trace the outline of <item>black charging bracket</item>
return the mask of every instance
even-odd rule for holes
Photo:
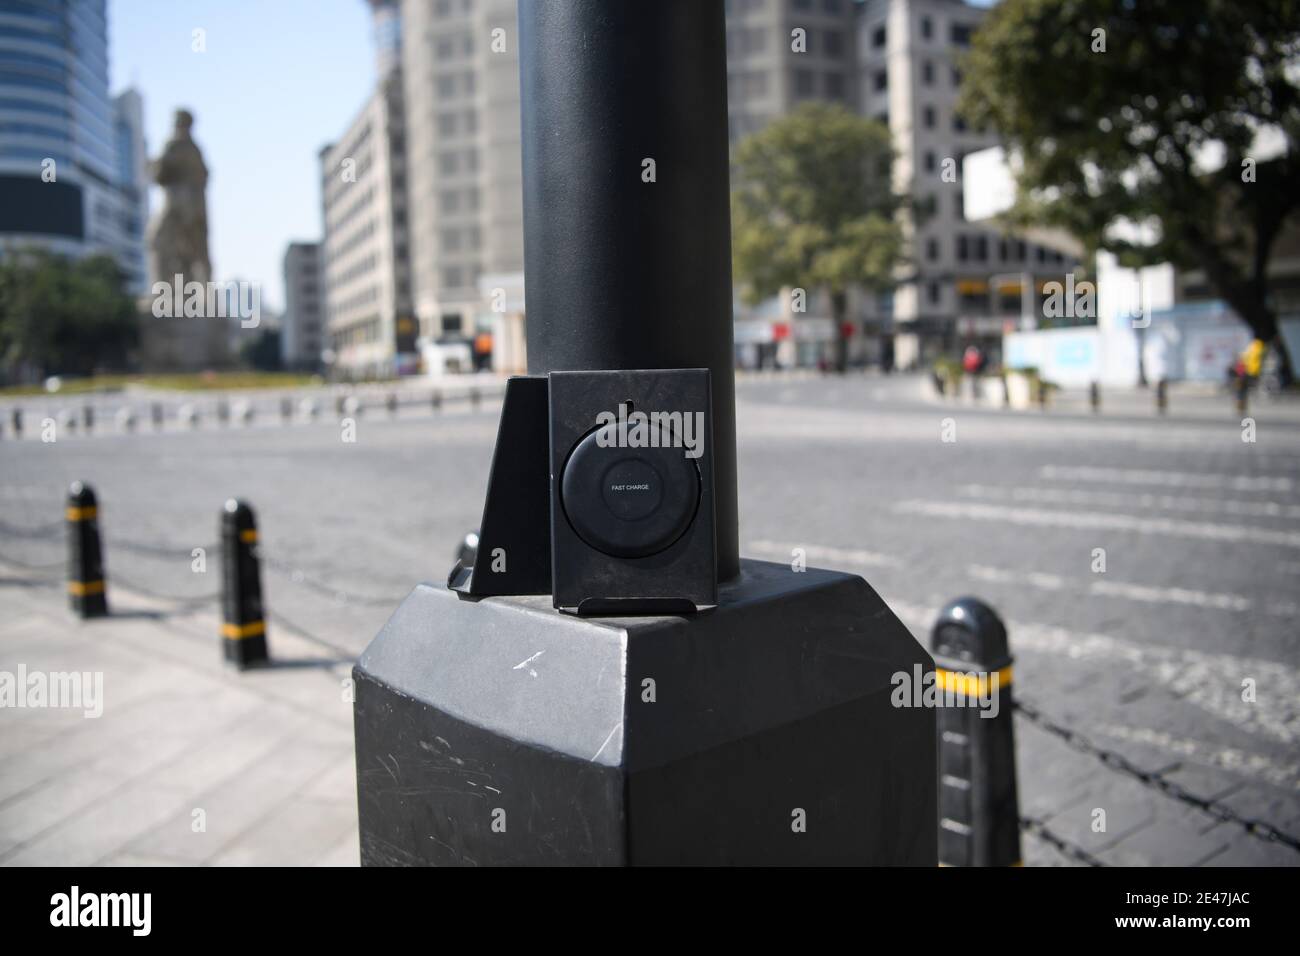
[[[470,568],[457,559],[448,578],[447,587],[463,597],[539,594],[551,593],[548,382],[546,376],[518,376],[508,379],[495,446],[476,553]]]
[[[710,374],[707,369],[552,372],[549,376],[514,377],[508,382],[473,569],[456,564],[447,585],[463,597],[551,593],[556,608],[584,615],[688,613],[717,603]]]

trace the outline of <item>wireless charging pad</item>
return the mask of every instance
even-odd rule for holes
[[[554,606],[584,614],[685,612],[716,603],[716,567],[712,475],[712,427],[708,369],[624,371],[554,372],[549,376],[552,505],[551,510],[552,577]]]

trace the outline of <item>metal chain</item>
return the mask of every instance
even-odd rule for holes
[[[170,546],[144,542],[136,542],[127,540],[113,539],[112,547],[135,553],[161,557],[172,558],[184,557],[188,561],[192,555],[193,547],[184,545]],[[196,546],[203,549],[205,553],[217,551],[220,547],[219,542]]]
[[[110,578],[110,584],[115,583],[121,584],[127,590],[136,592],[152,599],[174,603],[179,608],[220,602],[223,593],[219,592],[190,596],[168,594],[160,592],[124,577],[117,573],[113,573]]]
[[[259,560],[268,568],[286,576],[293,582],[335,600],[342,598],[344,603],[360,606],[393,606],[400,601],[400,595],[375,595],[355,594],[347,589],[334,586],[313,577],[291,563],[280,561],[259,551]]]
[[[1103,862],[1080,847],[1071,844],[1046,826],[1042,821],[1022,816],[1020,820],[1020,826],[1022,830],[1035,836],[1052,846],[1065,857],[1090,867],[1101,867],[1106,866]]]
[[[305,572],[291,563],[277,560],[259,550],[259,558],[268,568],[288,576],[290,580],[322,595],[357,606],[392,606],[400,600],[400,594],[377,595],[373,594],[356,594],[349,589],[332,585]],[[114,538],[112,548],[132,553],[165,558],[189,557],[193,546],[171,546],[148,542],[134,541]],[[65,527],[64,521],[31,528],[22,528],[0,521],[0,534],[32,539],[55,539]],[[145,588],[130,585],[144,594],[170,600],[189,600],[153,593]],[[219,541],[200,546],[209,553],[218,553],[222,547]],[[13,563],[29,570],[45,569],[45,565],[28,565],[15,561]],[[51,569],[66,563],[62,560],[48,565]]]
[[[304,627],[295,623],[277,611],[270,610],[267,615],[273,623],[294,633],[306,640],[333,652],[342,659],[338,663],[350,662],[356,659],[356,654],[341,646],[318,636]]]
[[[56,561],[45,563],[30,563],[5,555],[0,555],[0,562],[12,565],[26,571],[47,572],[61,570],[66,570],[68,562],[65,556]]]
[[[66,523],[62,520],[32,527],[24,527],[0,521],[0,533],[15,537],[34,539],[51,539],[57,537],[66,527]]]
[[[1179,802],[1196,808],[1221,821],[1239,826],[1253,836],[1266,842],[1279,843],[1300,853],[1300,837],[1286,833],[1268,822],[1245,817],[1222,802],[1195,794],[1158,772],[1144,770],[1117,752],[1104,749],[1077,732],[1050,719],[1033,705],[1021,699],[1013,702],[1015,709],[1037,726],[1062,740],[1073,749],[1093,757],[1112,770],[1130,776],[1141,784]]]

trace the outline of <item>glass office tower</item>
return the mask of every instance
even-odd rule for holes
[[[71,256],[105,251],[117,257],[137,292],[144,289],[144,231],[147,215],[142,120],[138,94],[115,103],[109,94],[106,0],[0,0],[0,256],[19,247],[38,245]]]

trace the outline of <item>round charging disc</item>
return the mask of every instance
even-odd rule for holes
[[[617,425],[610,424],[594,430],[578,442],[565,464],[561,480],[561,501],[571,527],[589,546],[612,556],[628,558],[645,557],[666,549],[687,530],[697,511],[700,493],[699,471],[694,461],[686,456],[682,447],[616,447]],[[672,442],[661,440],[661,446]]]

